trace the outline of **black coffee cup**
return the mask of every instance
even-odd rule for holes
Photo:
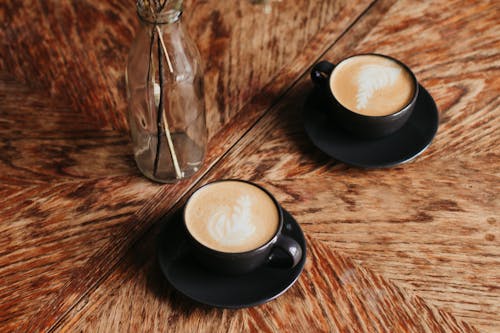
[[[364,54],[357,54],[344,59],[335,65],[327,61],[320,62],[313,67],[311,71],[311,80],[322,90],[322,94],[328,107],[332,119],[337,122],[344,128],[356,136],[363,138],[372,139],[386,136],[395,132],[403,126],[409,118],[416,104],[419,91],[418,81],[413,73],[405,64],[394,58],[385,55],[373,53],[368,53]],[[366,115],[358,113],[342,105],[335,96],[331,86],[331,77],[337,67],[346,60],[363,55],[368,55],[386,58],[393,61],[401,66],[410,76],[413,83],[413,93],[411,98],[408,103],[394,112],[387,115],[380,116]]]
[[[200,264],[213,271],[224,274],[231,274],[231,275],[247,273],[263,265],[267,265],[283,269],[287,269],[292,268],[298,264],[302,257],[303,252],[301,246],[293,239],[287,236],[283,233],[284,223],[283,210],[275,198],[264,188],[254,183],[248,181],[231,179],[221,180],[206,184],[195,191],[188,200],[185,205],[183,215],[184,226],[194,255]],[[196,193],[205,187],[218,182],[233,181],[249,184],[258,188],[268,195],[274,204],[278,214],[278,227],[270,239],[265,243],[252,250],[241,252],[223,252],[206,246],[196,239],[191,233],[186,222],[186,212],[191,200]]]

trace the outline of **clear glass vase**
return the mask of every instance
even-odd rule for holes
[[[157,182],[172,183],[193,175],[201,166],[205,154],[207,137],[203,88],[203,76],[198,50],[181,23],[182,1],[156,1],[156,6],[152,5],[146,0],[138,0],[137,11],[142,24],[130,49],[126,72],[129,121],[135,160],[140,171],[147,177]]]

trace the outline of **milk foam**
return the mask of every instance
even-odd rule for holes
[[[366,109],[370,100],[377,90],[383,89],[395,84],[401,73],[401,68],[388,66],[377,64],[372,64],[361,67],[357,80],[358,86],[358,91],[356,96],[357,106],[358,110]]]
[[[408,104],[414,96],[415,88],[415,81],[410,72],[406,70],[404,66],[393,60],[379,55],[358,55],[346,59],[340,62],[335,68],[330,78],[330,86],[332,93],[339,103],[349,110],[363,115],[372,116],[383,116],[392,114],[399,111]]]
[[[247,195],[243,195],[238,198],[235,205],[231,207],[227,205],[222,206],[209,217],[208,222],[208,231],[213,240],[222,245],[228,246],[239,245],[255,233],[256,228],[252,221],[252,199]]]
[[[189,232],[197,241],[206,246],[217,251],[234,253],[250,251],[261,246],[273,238],[279,226],[280,220],[279,210],[272,198],[264,191],[255,185],[244,182],[232,180],[228,180],[213,183],[203,187],[194,193],[186,205],[185,214],[185,221]]]

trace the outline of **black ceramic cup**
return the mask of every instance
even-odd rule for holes
[[[314,84],[318,86],[323,92],[322,94],[328,107],[332,119],[337,122],[344,128],[356,136],[363,138],[372,139],[386,136],[393,133],[402,127],[409,118],[415,106],[419,91],[419,84],[414,74],[405,64],[394,58],[385,55],[373,53],[368,53],[364,54],[357,54],[344,59],[335,65],[327,61],[320,62],[313,67],[311,71],[311,78]],[[347,108],[338,101],[331,89],[331,80],[332,74],[341,63],[351,58],[365,55],[369,55],[383,57],[394,61],[407,71],[413,82],[414,88],[412,97],[408,103],[400,109],[393,113],[381,116],[369,116],[358,113]]]
[[[200,264],[213,271],[223,274],[227,274],[234,275],[247,273],[263,265],[267,265],[284,269],[292,268],[298,264],[302,257],[302,248],[295,240],[283,234],[284,223],[283,212],[281,207],[273,196],[264,188],[254,183],[248,181],[231,179],[225,179],[206,184],[195,191],[188,200],[184,208],[183,216],[184,226],[194,255]],[[226,181],[234,181],[247,183],[258,188],[266,193],[273,202],[276,208],[279,218],[278,226],[273,236],[264,244],[254,249],[244,252],[223,252],[207,247],[195,238],[189,231],[186,221],[186,211],[191,199],[196,192],[205,187],[216,183]]]

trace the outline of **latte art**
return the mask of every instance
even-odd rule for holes
[[[394,85],[401,72],[401,68],[378,65],[366,65],[361,68],[358,77],[358,91],[356,97],[357,105],[357,109],[366,109],[370,100],[376,91],[386,88],[389,86]]]
[[[249,251],[257,248],[271,240],[278,230],[280,219],[277,206],[273,200],[265,191],[254,185],[240,181],[229,180],[212,183],[201,188],[193,194],[186,205],[184,218],[189,233],[200,243],[212,249],[222,252],[236,253]]]
[[[377,55],[358,55],[346,59],[338,64],[334,69],[330,78],[330,88],[332,93],[339,103],[349,110],[359,114],[370,116],[383,116],[396,113],[409,104],[415,93],[415,84],[414,79],[410,73],[399,63],[391,59]]]
[[[238,245],[246,240],[254,233],[256,228],[251,219],[251,208],[252,204],[251,199],[247,194],[237,199],[235,207],[223,206],[210,217],[208,223],[208,231],[211,237],[217,242],[223,245],[230,246]]]

